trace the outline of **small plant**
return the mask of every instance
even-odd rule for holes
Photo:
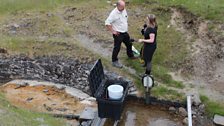
[[[200,98],[205,105],[205,107],[207,114],[211,117],[215,115],[216,114],[218,114],[224,116],[224,105],[210,100],[207,96],[201,95]]]

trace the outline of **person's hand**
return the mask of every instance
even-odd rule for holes
[[[138,42],[141,43],[142,43],[144,39],[139,39]]]
[[[112,31],[112,34],[118,36],[119,34],[120,33],[116,31]]]

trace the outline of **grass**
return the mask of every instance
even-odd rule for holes
[[[222,21],[223,23],[224,19],[224,1],[222,0],[187,0],[129,0],[132,2],[138,4],[145,3],[149,2],[150,4],[155,3],[159,4],[162,6],[168,6],[166,7],[175,6],[179,6],[186,8],[193,13],[206,19],[213,20]]]
[[[168,88],[161,86],[156,87],[152,88],[152,95],[163,99],[174,101],[183,101],[185,100],[184,95],[185,94],[183,94],[171,89],[166,89]]]
[[[47,56],[62,55],[66,57],[87,58],[88,60],[92,60],[92,58],[96,57],[93,53],[84,48],[77,44],[77,42],[72,39],[66,38],[47,38],[46,40],[42,41],[36,38],[31,36],[31,37],[7,36],[2,35],[1,38],[0,42],[1,48],[5,48],[8,52],[9,54],[14,55],[19,55],[21,54],[32,57],[39,56]]]
[[[171,75],[168,74],[168,70],[164,67],[157,65],[156,64],[153,68],[154,73],[152,74],[159,79],[162,84],[163,82],[166,86],[170,87],[174,87],[179,89],[183,89],[185,87],[182,82],[176,81],[172,79]]]
[[[57,7],[62,4],[75,3],[75,1],[69,0],[0,0],[0,12],[1,14],[10,13],[14,13],[18,11],[34,10],[38,10],[40,11],[52,9],[56,7]]]
[[[4,116],[1,115],[1,112],[0,114],[0,118],[1,126],[15,126],[13,125],[20,126],[38,126],[42,125],[57,126],[65,126],[66,122],[62,119],[57,118],[57,119],[47,114],[43,114],[30,111],[22,109],[20,109],[11,105],[10,104],[9,102],[5,100],[4,96],[0,91],[0,110],[2,110],[4,114]]]
[[[208,98],[207,96],[201,95],[200,98],[205,105],[205,107],[207,114],[211,117],[215,115],[216,114],[218,114],[224,116],[224,105],[213,101]]]
[[[157,49],[152,60],[153,64],[152,74],[155,76],[156,80],[161,82],[168,86],[174,87],[176,88],[183,89],[184,85],[180,82],[176,81],[172,79],[171,75],[168,74],[169,71],[173,69],[178,69],[180,62],[181,64],[186,56],[187,58],[187,44],[182,37],[182,34],[174,29],[175,28],[168,27],[166,26],[170,25],[170,18],[171,16],[168,8],[161,6],[156,5],[158,6],[149,6],[147,7],[152,9],[147,11],[151,12],[153,9],[153,13],[157,15],[157,19],[159,27],[158,31],[157,42]],[[133,62],[128,59],[125,59],[125,64],[127,64],[127,66],[130,66],[136,70],[137,74],[141,74],[145,72],[145,68],[141,67],[141,63],[138,61]],[[143,24],[133,24],[133,25],[130,29],[133,34],[131,35],[139,38],[143,36],[139,36],[139,32],[140,30],[136,33],[136,29],[132,29],[138,27],[137,25],[141,26]],[[142,45],[140,44],[134,44],[135,48],[136,47],[139,51]]]
[[[99,0],[91,0],[93,1],[85,0],[0,0],[0,14],[9,14],[16,13],[19,11],[48,11],[56,8],[60,6],[64,6],[66,5],[70,6],[74,5],[81,6],[87,6],[96,5],[96,3],[98,7],[103,7],[106,3],[105,1]]]

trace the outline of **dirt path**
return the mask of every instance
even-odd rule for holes
[[[100,42],[94,42],[94,39],[89,38],[88,36],[83,34],[78,34],[80,35],[74,35],[74,39],[78,40],[80,45],[84,48],[91,50],[91,51],[100,56],[110,61],[111,59],[112,52],[113,48],[113,41],[111,41],[111,43],[106,46],[105,47],[104,43]],[[132,68],[124,65],[123,68],[124,69],[128,71],[132,74],[136,74],[136,70],[135,70]],[[124,50],[126,49],[121,49],[122,53],[123,51]]]

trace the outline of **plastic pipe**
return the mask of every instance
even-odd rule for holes
[[[192,117],[191,104],[191,96],[187,96],[187,103],[188,117],[188,126],[192,126]]]

